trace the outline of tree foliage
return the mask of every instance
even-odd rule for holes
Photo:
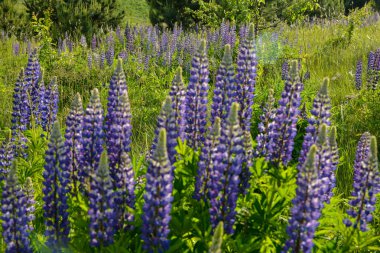
[[[54,40],[67,34],[76,37],[80,36],[82,34],[89,38],[101,28],[110,27],[114,28],[119,25],[125,12],[120,8],[118,0],[24,0],[28,15],[31,16],[44,17],[47,9],[50,13],[50,17],[54,25],[52,28],[52,33]]]

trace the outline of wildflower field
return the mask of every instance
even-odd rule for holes
[[[251,24],[239,25],[224,21],[216,28],[198,26],[190,30],[177,25],[171,30],[145,24],[130,24],[100,31],[89,38],[74,39],[65,34],[54,44],[48,32],[49,20],[35,19],[34,27],[35,36],[22,40],[7,32],[0,33],[0,139],[1,221],[0,252],[208,252],[212,253],[227,252],[380,252],[380,202],[376,200],[380,189],[379,161],[380,113],[380,14],[364,8],[339,19],[312,19],[290,25],[283,23],[261,31]]]

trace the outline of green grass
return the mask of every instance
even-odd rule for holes
[[[146,1],[144,0],[120,0],[121,5],[125,10],[125,14],[124,23],[137,24],[150,24],[149,15],[149,7]]]

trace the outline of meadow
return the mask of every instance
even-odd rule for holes
[[[90,40],[64,37],[56,44],[52,42],[42,20],[33,25],[37,36],[20,41],[10,34],[0,33],[0,136],[2,143],[0,154],[0,168],[2,184],[2,232],[1,249],[7,252],[332,252],[380,252],[380,215],[376,195],[379,191],[378,156],[380,150],[376,142],[380,135],[380,15],[363,8],[337,20],[310,20],[291,25],[283,24],[261,31],[255,36],[249,24],[238,27],[224,21],[217,30],[202,27],[186,32],[179,26],[170,31],[146,24],[144,20],[132,22],[113,31],[105,29]],[[145,11],[144,6],[138,6],[140,14]]]

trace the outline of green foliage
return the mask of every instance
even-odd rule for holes
[[[0,3],[0,30],[2,30],[9,33],[17,36],[20,37],[22,33],[25,29],[25,25],[24,18],[25,14],[22,9],[20,5],[16,4],[14,0],[1,0]]]
[[[94,1],[84,0],[69,0],[71,1],[55,0],[48,1],[42,0],[24,0],[27,11],[30,17],[37,16],[38,18],[47,17],[47,11],[49,11],[51,20],[54,25],[51,30],[52,36],[56,41],[60,38],[64,37],[66,33],[72,37],[78,38],[82,35],[84,35],[89,39],[101,29],[107,27],[116,28],[120,23],[123,17],[124,11],[120,7],[118,0],[98,0]]]

